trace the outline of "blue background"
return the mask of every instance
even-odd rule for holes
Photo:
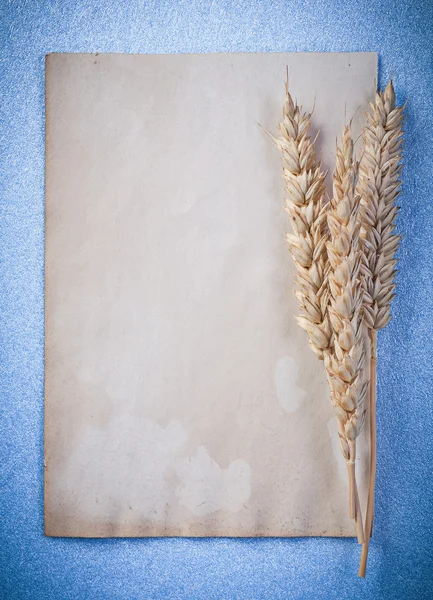
[[[432,523],[432,416],[431,385],[433,365],[432,248],[433,2],[363,0],[292,2],[165,1],[139,2],[96,0],[91,2],[0,0],[1,59],[0,174],[0,320],[0,466],[1,488],[0,519],[0,598],[5,599],[234,599],[372,598],[433,598]],[[398,227],[404,238],[401,248],[398,296],[393,305],[394,321],[379,335],[378,410],[378,472],[376,519],[367,580],[357,578],[360,549],[355,540],[327,539],[200,539],[100,540],[52,539],[43,537],[43,255],[44,233],[44,54],[54,52],[188,53],[230,51],[379,51],[381,86],[393,72],[399,102],[408,99],[404,183]]]

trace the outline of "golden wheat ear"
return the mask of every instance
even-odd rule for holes
[[[370,442],[371,446],[370,461],[369,487],[365,527],[365,541],[362,553],[359,574],[361,578],[365,576],[374,512],[374,497],[376,470],[376,393],[377,331],[387,325],[391,318],[390,306],[395,290],[396,259],[395,254],[401,238],[395,232],[395,221],[399,209],[396,200],[400,192],[401,183],[404,106],[397,106],[393,84],[391,79],[384,91],[376,94],[375,102],[370,105],[370,110],[367,114],[368,122],[363,133],[363,152],[360,164],[358,187],[362,205],[360,215],[362,252],[361,275],[364,296],[363,305],[365,323],[369,330],[371,345],[370,368],[370,396],[369,400]]]
[[[345,125],[336,156],[336,165],[333,175],[333,195],[331,199],[327,217],[330,236],[327,246],[329,265],[328,279],[329,285],[329,316],[333,334],[333,348],[325,357],[325,365],[331,392],[331,400],[338,420],[341,449],[347,465],[349,480],[349,516],[356,520],[358,540],[361,544],[363,540],[362,516],[360,508],[355,469],[356,451],[356,440],[363,426],[365,413],[364,402],[368,385],[362,381],[365,359],[365,345],[363,333],[362,308],[363,296],[359,280],[360,262],[360,247],[359,240],[360,226],[358,216],[360,205],[360,198],[356,191],[358,172],[358,165],[354,156],[352,135],[350,127]]]
[[[303,111],[293,99],[289,91],[287,78],[282,121],[278,124],[279,138],[271,137],[281,153],[285,186],[285,208],[289,215],[292,227],[292,233],[287,235],[286,239],[296,268],[295,279],[295,294],[299,300],[300,314],[297,319],[299,325],[307,332],[311,348],[319,358],[323,359],[331,344],[331,331],[327,312],[328,292],[326,281],[328,265],[326,246],[328,232],[327,228],[325,206],[325,174],[322,170],[320,160],[316,159],[315,144],[309,134],[311,123],[311,114]]]

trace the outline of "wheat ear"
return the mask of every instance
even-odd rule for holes
[[[286,236],[290,252],[296,265],[295,284],[295,294],[299,301],[301,312],[297,319],[298,324],[308,333],[310,346],[317,356],[322,359],[330,347],[331,333],[327,312],[328,298],[327,274],[328,264],[326,248],[327,232],[325,205],[325,173],[322,172],[320,160],[316,159],[314,142],[309,135],[312,114],[304,112],[290,96],[287,79],[285,101],[283,109],[283,121],[277,126],[281,136],[274,139],[282,155],[283,173],[285,184],[285,207],[290,217],[293,233]]]
[[[400,191],[402,163],[403,107],[396,107],[393,84],[391,79],[384,92],[378,92],[367,115],[368,123],[363,132],[363,141],[364,149],[360,164],[358,192],[361,196],[361,241],[363,248],[361,270],[364,295],[364,320],[369,330],[371,346],[370,369],[371,373],[370,390],[370,464],[369,487],[365,527],[365,540],[362,552],[359,575],[365,577],[369,540],[371,536],[374,511],[374,495],[376,471],[376,394],[377,330],[386,326],[391,318],[390,304],[394,295],[395,285],[394,281],[396,260],[394,256],[401,238],[395,233],[395,221],[398,210],[395,201]]]
[[[363,296],[359,276],[361,258],[359,244],[360,225],[358,218],[360,197],[356,192],[358,166],[353,153],[353,143],[350,127],[345,125],[340,145],[337,149],[336,166],[333,176],[333,194],[327,216],[330,238],[326,245],[329,261],[329,278],[330,301],[328,312],[334,335],[332,352],[325,353],[324,360],[331,392],[331,400],[338,420],[341,449],[347,464],[349,479],[349,515],[356,519],[359,542],[363,540],[362,519],[355,476],[356,439],[362,428],[365,416],[364,403],[368,382],[362,383],[365,358],[365,350],[363,332],[362,307]]]

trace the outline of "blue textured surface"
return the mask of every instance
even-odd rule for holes
[[[433,3],[416,1],[250,1],[143,1],[96,0],[92,2],[0,0],[1,59],[0,216],[1,239],[0,294],[0,467],[1,489],[0,516],[0,599],[168,599],[172,600],[227,599],[239,600],[324,598],[421,599],[433,597],[431,464],[433,443],[431,387],[433,367],[432,245]],[[44,180],[44,55],[49,52],[133,52],[137,53],[243,51],[366,51],[379,51],[381,85],[394,71],[398,101],[409,99],[407,112],[406,161],[399,229],[405,235],[400,253],[399,295],[393,305],[394,321],[379,335],[377,508],[367,581],[356,577],[360,550],[354,540],[320,539],[276,540],[191,540],[187,539],[89,540],[48,539],[43,537],[43,298]]]

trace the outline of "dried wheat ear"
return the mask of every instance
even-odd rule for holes
[[[355,192],[359,164],[353,159],[353,146],[349,127],[345,130],[337,157],[337,166],[334,176],[334,197],[329,204],[325,199],[325,175],[315,154],[314,143],[309,134],[312,117],[293,101],[286,82],[286,93],[282,121],[278,126],[280,138],[273,138],[281,153],[286,194],[285,205],[291,220],[293,233],[286,235],[290,251],[296,266],[295,281],[295,293],[299,301],[301,313],[297,318],[299,325],[308,333],[310,346],[317,356],[325,361],[331,390],[331,399],[339,422],[341,447],[348,465],[350,497],[349,515],[357,520],[358,540],[363,542],[363,529],[355,476],[356,438],[364,421],[363,401],[368,385],[362,383],[362,371],[365,355],[362,334],[361,317],[362,295],[358,279],[360,260],[358,251],[359,233],[358,215],[360,198]]]
[[[292,223],[292,233],[286,236],[290,251],[296,267],[295,280],[295,294],[299,300],[300,314],[297,318],[299,325],[308,333],[310,346],[319,358],[323,359],[331,344],[331,332],[327,310],[329,296],[327,282],[328,259],[326,250],[327,232],[325,194],[325,174],[322,170],[320,161],[316,159],[314,144],[309,134],[311,122],[311,114],[304,112],[292,99],[286,82],[286,93],[282,121],[278,126],[280,137],[272,138],[281,152],[286,196],[284,205]]]
[[[372,527],[376,460],[375,406],[376,402],[376,333],[390,321],[390,303],[394,294],[395,254],[400,238],[393,231],[398,207],[394,204],[400,190],[403,107],[395,107],[395,95],[391,81],[383,93],[378,93],[368,115],[368,125],[364,128],[361,164],[355,160],[350,126],[345,127],[337,153],[335,170],[333,174],[333,196],[328,203],[325,199],[325,175],[315,154],[314,143],[309,135],[312,113],[306,113],[292,100],[287,83],[282,122],[278,126],[280,137],[271,136],[281,152],[286,195],[285,204],[291,219],[293,232],[286,237],[296,266],[295,293],[299,300],[301,313],[297,318],[299,325],[308,333],[310,346],[318,357],[324,360],[331,392],[331,401],[338,420],[341,449],[347,463],[349,478],[349,514],[356,519],[358,541],[364,541],[359,575],[364,576]],[[371,458],[365,533],[362,527],[362,519],[355,474],[356,440],[364,424],[366,410],[364,406],[369,387]],[[370,362],[371,382],[362,381],[366,352],[363,330],[369,328],[371,353]]]
[[[367,114],[368,122],[363,133],[363,152],[360,164],[360,172],[357,190],[361,197],[361,235],[362,249],[361,278],[364,295],[364,321],[369,330],[371,344],[369,413],[370,417],[370,464],[369,487],[365,527],[365,541],[362,552],[359,573],[361,577],[365,576],[374,512],[374,496],[376,469],[376,361],[377,331],[387,325],[391,317],[390,304],[394,296],[396,265],[395,253],[401,239],[395,232],[395,224],[398,208],[395,202],[400,192],[401,182],[403,130],[403,106],[397,107],[392,79],[388,84],[384,92],[378,92]]]
[[[345,125],[340,145],[337,149],[336,166],[333,176],[333,193],[327,215],[330,238],[326,245],[329,262],[328,282],[330,294],[328,311],[333,334],[333,343],[331,351],[326,354],[324,361],[331,392],[331,400],[338,421],[341,449],[347,464],[349,479],[349,515],[356,519],[359,542],[363,541],[362,519],[355,474],[356,440],[363,427],[365,415],[364,402],[369,384],[363,380],[365,357],[365,346],[362,315],[363,295],[359,278],[361,258],[360,251],[360,226],[359,217],[360,197],[356,190],[358,175],[358,164],[354,156],[353,143],[350,127]]]

